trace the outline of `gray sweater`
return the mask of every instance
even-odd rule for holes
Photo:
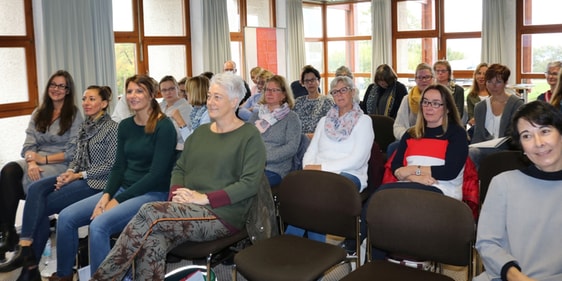
[[[484,141],[490,140],[494,137],[488,131],[485,127],[486,114],[487,110],[487,103],[485,101],[477,103],[474,110],[475,125],[474,134],[471,143],[476,143]],[[524,104],[523,100],[511,94],[508,99],[503,111],[500,121],[500,128],[499,133],[500,137],[506,136],[507,131],[511,124],[511,120],[513,115],[517,110],[520,107]]]
[[[266,170],[276,173],[283,178],[291,169],[294,156],[296,155],[300,143],[301,135],[301,122],[296,112],[290,111],[285,118],[277,122],[269,128],[261,135],[266,147]],[[258,112],[254,112],[248,121],[251,124],[255,124],[255,121],[259,119]]]

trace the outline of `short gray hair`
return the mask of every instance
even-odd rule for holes
[[[337,76],[331,81],[330,85],[330,89],[329,93],[331,94],[331,92],[339,82],[343,82],[346,86],[351,88],[353,92],[353,101],[357,103],[359,103],[360,99],[359,98],[359,93],[355,86],[354,80],[347,76]]]
[[[215,84],[220,86],[224,88],[228,95],[229,99],[234,100],[232,99],[237,99],[239,104],[243,99],[246,92],[244,81],[241,77],[233,73],[229,72],[225,72],[223,73],[219,73],[214,75],[210,82],[211,86]]]

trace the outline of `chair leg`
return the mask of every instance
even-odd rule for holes
[[[207,269],[206,281],[211,281],[211,267],[212,253],[210,253],[207,258],[206,261],[206,271]]]
[[[232,279],[233,281],[237,281],[237,271],[236,264],[234,264],[233,263],[231,272],[232,274]]]

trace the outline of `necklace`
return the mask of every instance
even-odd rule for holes
[[[496,96],[492,96],[491,99],[492,102],[501,103],[506,103],[509,97],[507,97],[504,99],[503,100],[499,100]]]

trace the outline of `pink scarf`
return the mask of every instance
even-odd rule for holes
[[[332,107],[326,114],[325,131],[328,137],[332,140],[339,142],[348,138],[350,135],[355,125],[363,114],[363,112],[360,107],[358,103],[354,103],[353,108],[340,117],[339,114],[339,110],[337,106]]]

